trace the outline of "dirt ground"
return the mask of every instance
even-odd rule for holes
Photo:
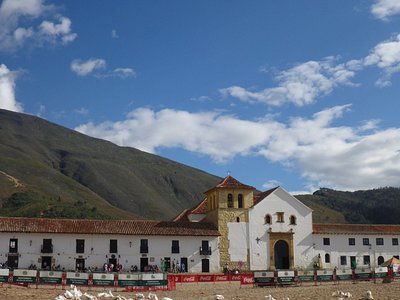
[[[236,300],[243,299],[265,299],[265,296],[272,295],[276,300],[281,300],[288,296],[290,300],[301,299],[317,300],[328,299],[337,299],[332,297],[332,293],[336,291],[350,292],[353,299],[359,299],[365,294],[367,290],[370,290],[375,300],[396,299],[400,299],[400,281],[396,281],[389,283],[383,283],[380,281],[376,283],[370,282],[344,283],[337,284],[329,283],[325,283],[321,285],[317,285],[277,287],[264,287],[240,286],[238,282],[226,283],[192,283],[178,284],[176,290],[172,291],[157,291],[156,294],[160,300],[164,297],[168,297],[174,300],[210,300],[215,299],[215,295],[219,294],[223,295],[225,299]],[[0,300],[30,299],[53,300],[56,296],[65,293],[60,287],[56,288],[48,286],[46,287],[18,287],[4,285],[0,287]],[[112,290],[114,296],[120,295],[129,298],[135,299],[135,293]],[[104,289],[88,289],[81,288],[80,290],[96,296],[100,292],[104,291]],[[111,298],[98,298],[101,299],[113,299]]]

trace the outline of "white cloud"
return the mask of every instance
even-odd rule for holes
[[[231,96],[246,102],[259,102],[274,106],[279,106],[285,103],[291,102],[298,106],[301,106],[315,102],[316,98],[331,93],[334,87],[341,85],[353,85],[350,80],[355,74],[354,67],[344,64],[339,64],[335,65],[335,58],[329,57],[322,61],[309,61],[298,65],[288,70],[280,72],[275,78],[278,82],[278,86],[254,92],[238,86],[233,86],[219,90],[223,96]]]
[[[49,21],[44,21],[40,24],[39,29],[40,27],[39,33],[43,38],[49,40],[54,43],[58,40],[60,40],[62,44],[66,44],[73,41],[77,36],[77,34],[71,32],[71,23],[70,19],[59,15],[58,20],[60,23],[57,24]]]
[[[364,59],[363,62],[365,66],[376,66],[383,70],[384,75],[375,82],[378,87],[387,87],[391,85],[391,76],[395,73],[400,72],[400,34],[391,39],[380,43],[376,45]]]
[[[268,190],[275,187],[283,185],[282,184],[282,183],[276,180],[272,180],[274,179],[270,180],[264,183],[262,186],[265,190]]]
[[[92,58],[85,61],[79,60],[81,59],[76,59],[71,62],[71,70],[75,73],[80,76],[86,76],[92,74],[98,78],[102,78],[115,77],[124,79],[130,77],[136,77],[136,71],[131,68],[117,68],[110,71],[106,70],[106,62],[104,59],[96,58]]]
[[[237,156],[260,155],[270,161],[278,162],[296,169],[309,181],[309,186],[325,186],[341,189],[351,190],[384,186],[398,186],[398,179],[400,175],[400,128],[393,128],[378,130],[376,120],[367,121],[359,127],[335,126],[334,122],[350,109],[350,104],[331,108],[316,113],[310,118],[293,118],[286,124],[267,117],[257,121],[243,120],[233,116],[210,112],[193,113],[169,109],[165,109],[157,112],[147,108],[139,108],[128,114],[126,120],[96,124],[90,123],[79,126],[76,130],[89,135],[106,139],[123,146],[129,146],[153,153],[160,148],[179,148],[209,156],[215,161],[222,163]]]
[[[15,85],[16,73],[9,70],[6,65],[0,63],[0,108],[13,111],[19,112],[23,112],[22,105],[15,99]]]
[[[238,154],[245,154],[250,152],[252,148],[262,145],[266,142],[275,124],[268,125],[268,122],[254,122],[238,119],[231,116],[224,116],[214,112],[193,113],[169,109],[165,109],[157,112],[147,108],[140,108],[131,112],[126,120],[114,123],[108,122],[97,125],[90,123],[79,126],[76,130],[94,136],[99,136],[120,145],[135,147],[148,152],[155,152],[158,147],[179,147],[191,151],[211,156],[214,160],[222,162]]]
[[[116,30],[114,28],[111,32],[112,39],[113,38],[118,39],[119,37],[119,36]]]
[[[115,68],[110,74],[109,72],[109,76],[116,77],[125,78],[132,77],[136,77],[136,71],[131,68]]]
[[[398,67],[400,62],[400,34],[390,40],[382,42],[375,46],[370,53],[364,60],[364,64],[367,66],[372,65],[376,65],[380,68],[384,69],[389,68]]]
[[[40,104],[39,107],[39,109],[36,115],[39,117],[43,117],[44,113],[45,113],[46,109],[45,105]]]
[[[374,4],[372,5],[371,9],[371,13],[377,18],[385,21],[389,19],[387,18],[390,17],[400,13],[400,1],[396,0],[376,0]]]
[[[88,115],[89,111],[89,110],[83,107],[79,108],[81,109],[75,109],[74,112],[79,115],[85,116]]]
[[[53,44],[66,44],[72,42],[78,35],[72,32],[71,21],[69,18],[59,15],[50,15],[57,9],[52,5],[46,5],[43,0],[4,0],[0,7],[0,51],[13,52],[21,48],[29,42],[29,46],[42,46],[48,43]],[[50,20],[42,20],[46,16],[50,17]],[[23,24],[29,24],[28,28],[21,26]],[[41,21],[39,25],[34,24]]]
[[[86,61],[82,61],[78,59],[73,60],[71,63],[71,70],[80,76],[86,76],[96,70],[105,68],[106,66],[106,61],[103,59],[92,58]]]

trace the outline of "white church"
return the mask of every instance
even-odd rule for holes
[[[197,273],[215,273],[222,272],[224,268],[246,271],[282,270],[290,269],[307,270],[317,267],[322,269],[347,268],[355,266],[376,267],[392,257],[399,257],[400,251],[399,245],[400,225],[318,224],[312,222],[312,210],[280,187],[255,195],[255,188],[241,183],[232,177],[228,176],[216,186],[205,192],[205,198],[196,207],[184,211],[170,221],[106,220],[87,220],[24,218],[0,218],[0,263],[4,263],[12,268],[27,268],[35,266],[40,269],[91,270],[101,270],[105,263],[122,267],[123,271],[135,270],[144,271],[155,267],[168,269],[177,268],[184,272]]]

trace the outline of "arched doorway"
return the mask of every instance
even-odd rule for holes
[[[274,249],[275,263],[275,268],[278,269],[289,269],[289,246],[287,242],[283,240],[280,240],[275,243]]]

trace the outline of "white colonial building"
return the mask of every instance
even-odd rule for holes
[[[312,210],[280,187],[255,195],[253,187],[241,183],[229,176],[206,193],[205,199],[192,209],[186,210],[170,221],[104,220],[82,220],[11,218],[0,218],[0,262],[6,262],[11,268],[26,268],[35,265],[39,268],[46,269],[58,266],[67,270],[84,269],[88,268],[101,270],[104,264],[121,265],[125,271],[135,266],[140,271],[146,270],[148,266],[156,265],[160,268],[164,265],[168,269],[175,265],[184,266],[184,272],[221,272],[223,268],[257,271],[281,269],[312,269],[317,263],[320,268],[348,268],[356,266],[377,266],[394,256],[398,257],[400,252],[399,245],[400,225],[312,224]]]
[[[119,264],[126,271],[133,267],[139,271],[144,271],[149,269],[153,266],[160,268],[165,264],[165,269],[171,269],[173,265],[190,272],[219,272],[218,233],[212,223],[184,223],[152,221],[116,220],[85,220],[10,218],[0,218],[0,262],[6,262],[9,267],[16,268],[27,268],[34,266],[41,269],[53,269],[60,265],[60,269],[71,270],[83,270],[88,269],[102,271],[104,263],[113,264],[116,269]]]

